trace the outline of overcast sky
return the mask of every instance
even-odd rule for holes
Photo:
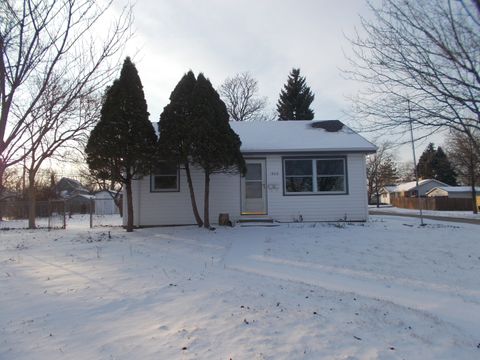
[[[280,90],[287,79],[288,74],[293,67],[299,67],[316,97],[312,105],[315,112],[315,120],[334,119],[346,120],[345,112],[349,107],[348,96],[355,93],[359,85],[343,77],[340,69],[349,68],[345,55],[350,53],[350,45],[345,36],[351,36],[359,25],[359,16],[370,16],[365,0],[245,0],[241,1],[219,0],[138,0],[134,8],[135,22],[135,36],[127,46],[126,54],[133,58],[142,80],[148,104],[151,121],[158,121],[159,116],[168,101],[169,95],[184,73],[191,69],[196,73],[203,72],[217,88],[227,77],[246,71],[259,81],[260,95],[268,97],[270,110],[274,111]],[[399,160],[409,160],[408,148],[404,147],[399,153]],[[426,147],[422,142],[418,148]]]
[[[363,0],[312,1],[286,0],[282,1],[176,0],[139,0],[134,7],[136,36],[128,45],[127,53],[131,55],[138,69],[144,86],[152,121],[157,119],[168,101],[168,97],[181,76],[190,69],[196,73],[203,72],[216,87],[227,77],[239,72],[248,71],[258,80],[261,95],[269,97],[269,105],[273,109],[280,91],[292,67],[299,67],[316,96],[313,105],[316,119],[342,118],[342,110],[347,104],[344,97],[353,85],[348,81],[343,79],[339,68],[347,66],[343,51],[348,51],[349,45],[344,35],[353,33],[359,14],[367,11]]]

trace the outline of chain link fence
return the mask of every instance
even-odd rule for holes
[[[121,202],[117,205],[113,198],[97,198],[91,197],[86,201],[77,200],[73,202],[66,201],[67,207],[67,226],[87,226],[91,228],[105,226],[122,226],[122,219],[120,210],[121,208]]]
[[[47,201],[36,201],[35,206],[35,215],[34,220],[35,228],[60,229],[65,229],[66,225],[66,204],[64,200],[49,200]],[[0,229],[22,229],[29,228],[30,223],[29,219],[30,205],[28,201],[23,201],[13,200],[11,201],[4,201],[0,202]]]
[[[104,226],[122,226],[121,208],[121,204],[116,204],[113,198],[97,199],[92,196],[85,196],[64,200],[60,200],[36,201],[35,208],[35,228],[54,229],[79,228],[90,228]],[[29,228],[29,201],[10,200],[0,202],[0,229],[25,229]]]

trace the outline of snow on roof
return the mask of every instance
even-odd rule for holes
[[[470,186],[439,186],[441,187],[436,187],[429,191],[430,192],[431,192],[437,189],[440,189],[444,191],[452,193],[455,192],[470,192],[472,191],[472,187]],[[475,187],[476,192],[480,192],[480,187]]]
[[[396,185],[391,185],[393,186],[384,186],[382,190],[386,190],[384,191],[391,193],[389,192],[394,192],[397,187]]]
[[[408,182],[400,184],[396,186],[389,190],[389,192],[404,192],[409,191],[416,188],[416,181],[410,181],[412,182]],[[419,186],[430,182],[434,182],[441,185],[448,185],[444,183],[434,179],[423,179],[418,182]]]
[[[245,153],[252,152],[303,152],[322,151],[343,152],[347,151],[356,152],[372,153],[376,151],[376,146],[343,124],[343,128],[334,132],[317,127],[311,126],[322,122],[314,120],[308,121],[296,121],[266,121],[230,122],[231,128],[239,135],[242,142],[241,151]]]

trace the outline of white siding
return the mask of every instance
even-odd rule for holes
[[[268,215],[275,220],[283,222],[292,222],[301,215],[304,221],[337,221],[345,218],[354,221],[366,221],[368,216],[366,175],[364,154],[348,154],[347,159],[348,193],[340,195],[301,195],[287,196],[283,195],[283,172],[281,155],[255,156],[244,156],[248,158],[265,158],[267,166],[267,201]],[[133,182],[134,224],[138,226],[195,224],[186,177],[184,170],[180,170],[180,192],[150,192],[150,176],[146,176],[142,179]],[[229,213],[232,220],[236,220],[240,217],[241,207],[240,175],[234,175],[216,174],[211,177],[210,200],[210,223],[217,223],[219,213]],[[198,169],[192,169],[192,178],[194,183],[197,205],[203,217],[204,180],[203,171]],[[126,206],[126,196],[124,202]]]
[[[114,200],[108,191],[102,191],[95,194],[95,215],[106,215],[119,214],[119,210],[114,201]]]
[[[361,154],[351,154],[347,156],[348,194],[336,195],[304,195],[306,196],[293,195],[285,196],[283,193],[283,180],[282,155],[271,155],[267,157],[267,184],[268,192],[267,196],[268,210],[268,215],[278,221],[289,222],[293,221],[301,216],[304,221],[335,221],[346,218],[355,221],[365,221],[368,216],[366,185],[365,155]]]
[[[134,210],[134,225],[139,226],[166,225],[176,225],[195,224],[195,219],[193,213],[185,170],[180,169],[180,191],[176,192],[150,192],[150,176],[146,176],[139,180],[135,180],[132,187]],[[210,189],[210,223],[217,223],[219,213],[229,213],[233,221],[240,212],[240,175],[215,174],[211,176]],[[203,219],[204,191],[204,175],[202,170],[192,168],[191,171],[197,205],[200,213]],[[126,205],[126,195],[124,198]]]
[[[389,192],[385,192],[380,195],[380,202],[384,204],[390,204],[390,194]]]

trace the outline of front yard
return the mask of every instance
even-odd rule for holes
[[[92,229],[78,226],[56,231],[9,230],[0,232],[0,359],[7,359],[389,359],[472,359],[480,357],[480,226],[429,221],[427,227],[418,227],[418,219],[374,215],[367,224],[284,224],[274,227],[248,227],[220,228],[213,232],[190,227],[140,229],[129,235],[117,226]]]

